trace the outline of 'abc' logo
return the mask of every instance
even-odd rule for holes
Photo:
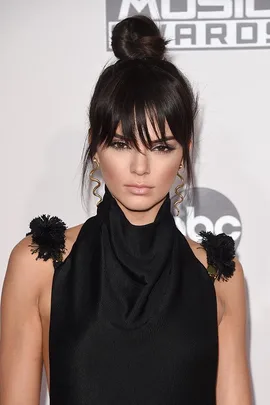
[[[215,235],[223,232],[230,236],[234,239],[236,248],[239,244],[242,232],[242,226],[240,216],[235,206],[226,196],[215,190],[207,188],[193,188],[191,192],[193,196],[192,203],[185,198],[183,202],[178,206],[180,213],[178,217],[175,217],[175,223],[182,233],[195,241],[198,241],[198,234],[201,230],[212,231]]]

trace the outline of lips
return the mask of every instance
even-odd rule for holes
[[[143,184],[128,184],[127,187],[144,188],[153,188],[153,187]]]
[[[128,191],[135,195],[147,195],[153,187],[147,185],[141,184],[137,184],[133,185],[127,185]]]

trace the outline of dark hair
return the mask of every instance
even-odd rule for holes
[[[87,140],[88,144],[83,156],[82,191],[85,185],[86,174],[99,145],[103,143],[106,147],[111,143],[118,125],[121,121],[123,133],[133,147],[139,150],[138,144],[135,135],[135,121],[140,139],[144,146],[151,148],[151,141],[146,122],[146,112],[157,135],[156,122],[163,141],[165,136],[165,122],[166,120],[175,138],[181,145],[183,149],[183,161],[186,169],[187,183],[194,183],[193,167],[189,145],[194,143],[194,122],[198,106],[197,99],[188,80],[180,70],[165,57],[167,42],[162,36],[156,24],[149,17],[138,15],[121,20],[113,29],[111,45],[115,55],[118,59],[115,63],[105,68],[101,74],[96,84],[89,108],[89,117],[90,127]]]

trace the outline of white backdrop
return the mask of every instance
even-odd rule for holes
[[[106,1],[82,0],[0,0],[1,7],[0,14],[1,61],[0,65],[1,101],[1,145],[0,152],[1,172],[1,231],[0,286],[3,280],[9,255],[12,248],[28,231],[29,222],[35,216],[45,213],[59,216],[70,226],[84,222],[89,214],[85,213],[81,204],[79,191],[80,173],[80,158],[88,126],[87,111],[93,87],[102,68],[107,61],[112,59],[112,53],[107,51],[106,36]],[[270,207],[269,166],[270,135],[269,131],[270,53],[269,49],[228,50],[176,50],[171,53],[174,63],[186,73],[200,95],[200,106],[203,117],[203,125],[200,137],[200,156],[196,163],[197,185],[218,191],[227,197],[239,212],[243,228],[238,251],[246,276],[250,314],[250,355],[254,389],[257,405],[268,405],[270,401],[269,383],[270,367],[270,304],[269,287],[270,283],[269,234],[270,221],[268,207]],[[46,401],[45,385],[43,385],[42,404]]]

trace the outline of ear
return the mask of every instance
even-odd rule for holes
[[[94,160],[94,157],[97,161],[99,165],[100,162],[98,153],[97,151],[93,157]]]
[[[178,171],[182,169],[184,170],[185,169],[184,160],[185,159],[182,159],[179,166]]]

